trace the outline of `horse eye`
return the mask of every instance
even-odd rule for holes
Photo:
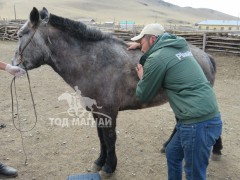
[[[23,36],[22,33],[23,32],[18,31],[17,35],[19,39],[20,38]]]
[[[28,34],[30,31],[27,29],[25,29],[21,28],[18,32],[17,34],[19,38],[20,38],[24,37],[22,36]]]

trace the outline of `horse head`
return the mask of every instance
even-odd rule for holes
[[[49,16],[48,12],[46,8],[43,8],[41,12],[40,12],[34,7],[31,12],[29,18],[26,23],[22,26],[18,32],[18,36],[19,40],[17,49],[16,49],[14,58],[13,59],[13,63],[14,65],[18,65],[27,69],[32,69],[40,66],[41,65],[46,64],[50,57],[50,53],[49,49],[47,45],[48,41],[47,36],[46,37],[47,32],[43,30],[48,22]]]

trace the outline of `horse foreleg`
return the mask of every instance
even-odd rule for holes
[[[107,149],[106,145],[104,141],[103,132],[101,127],[97,126],[97,131],[100,142],[100,153],[98,158],[94,162],[91,167],[90,171],[95,172],[96,172],[100,171],[103,165],[105,164],[107,156]],[[98,120],[100,119],[100,115],[99,114],[95,114],[93,113],[94,121],[95,119],[97,125]]]
[[[115,150],[116,136],[115,127],[111,127],[113,128],[104,128],[102,129],[105,143],[107,148],[107,157],[104,166],[103,165],[101,172],[100,170],[100,175],[103,177],[108,177],[115,171],[117,164],[117,158]]]
[[[115,132],[116,126],[116,119],[117,113],[113,113],[115,112],[114,111],[106,113],[107,117],[111,117],[110,122],[112,123],[108,124],[102,124],[102,122],[106,122],[103,120],[106,120],[106,115],[105,117],[103,112],[100,113],[104,115],[99,115],[99,112],[97,115],[93,113],[94,119],[96,120],[98,136],[100,141],[100,154],[98,158],[94,163],[91,169],[91,170],[96,172],[97,171],[101,170],[99,174],[103,177],[108,177],[115,171],[117,164],[117,158],[115,150],[116,136],[116,130]]]
[[[105,164],[107,156],[107,149],[106,145],[104,141],[103,135],[102,128],[97,127],[98,136],[100,141],[100,154],[97,160],[96,159],[93,165],[92,164],[91,170],[92,172],[96,172],[100,171],[103,165]]]

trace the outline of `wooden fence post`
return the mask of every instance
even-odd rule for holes
[[[206,33],[204,33],[203,36],[203,43],[202,50],[205,51],[206,43]]]
[[[3,40],[5,40],[7,36],[7,26],[5,26],[5,31],[3,35]]]

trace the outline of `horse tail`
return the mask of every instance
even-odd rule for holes
[[[216,67],[216,63],[214,59],[211,55],[208,54],[210,61],[212,65],[212,69],[211,67],[212,73],[216,74],[217,68]]]
[[[216,72],[217,70],[216,66],[216,62],[212,56],[208,54],[209,60],[210,62],[209,63],[211,66],[211,72],[213,76],[211,83],[213,85],[214,85]]]

